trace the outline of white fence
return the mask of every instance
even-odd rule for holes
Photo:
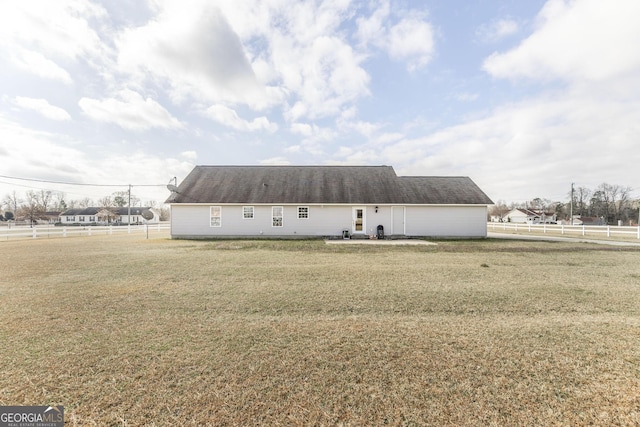
[[[6,226],[0,227],[0,241],[7,241],[11,239],[23,239],[28,238],[32,239],[70,237],[77,236],[111,235],[122,234],[134,234],[132,233],[145,234],[147,238],[150,233],[155,233],[169,230],[171,225],[167,222],[153,224],[112,226],[68,226],[38,225],[33,227],[25,226]]]
[[[527,232],[532,233],[549,233],[565,235],[571,235],[611,237],[628,237],[640,239],[640,227],[624,226],[611,226],[607,225],[601,226],[569,225],[514,223],[502,222],[504,223],[492,222],[488,222],[488,231],[493,231],[497,232],[504,231]]]

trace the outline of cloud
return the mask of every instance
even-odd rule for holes
[[[275,157],[271,158],[265,159],[259,162],[259,164],[264,165],[289,165],[291,164],[289,160],[284,157]]]
[[[206,110],[205,115],[215,121],[224,125],[240,131],[266,131],[272,133],[278,129],[278,124],[271,122],[264,116],[256,118],[251,121],[245,120],[239,117],[236,111],[223,105],[213,105]]]
[[[79,105],[85,114],[95,120],[109,123],[113,123],[123,128],[136,131],[146,130],[152,128],[157,128],[176,129],[184,127],[184,124],[174,117],[163,107],[157,102],[149,98],[144,99],[139,93],[127,89],[123,90],[118,93],[118,98],[94,99],[84,97],[79,100]]]
[[[0,133],[3,137],[0,141],[0,153],[6,151],[11,155],[11,161],[5,164],[5,174],[11,176],[79,183],[118,185],[134,184],[134,193],[144,200],[164,201],[168,195],[165,185],[175,174],[180,182],[194,166],[190,159],[177,159],[171,156],[150,154],[139,151],[128,151],[124,153],[98,150],[82,151],[69,143],[70,137],[64,134],[38,131],[27,128],[0,115]],[[6,194],[13,190],[21,191],[32,188],[37,189],[42,188],[65,192],[70,199],[89,197],[96,199],[117,190],[117,187],[83,187],[54,184],[34,183],[26,187],[20,184],[0,182],[0,194]],[[157,184],[157,187],[135,187],[135,184]]]
[[[389,30],[388,34],[387,51],[392,58],[407,61],[408,68],[411,72],[428,64],[433,54],[434,48],[434,41],[433,30],[430,24],[422,20],[419,16],[402,19],[398,24],[392,26]]]
[[[258,82],[245,53],[241,42],[218,7],[208,1],[188,1],[169,0],[158,2],[158,14],[143,26],[124,30],[116,39],[119,69],[142,81],[149,79],[167,86],[176,102],[191,98],[207,102],[242,103],[261,109],[268,103],[265,88]]]
[[[187,151],[184,151],[180,153],[180,156],[187,160],[194,161],[198,158],[197,153],[198,152],[191,150]]]
[[[58,63],[82,60],[90,63],[106,56],[108,50],[88,21],[99,21],[107,16],[106,11],[101,6],[85,0],[71,0],[63,2],[41,0],[26,2],[0,2],[0,46],[12,63],[23,70],[42,77],[55,79],[68,83],[72,82],[68,72]]]
[[[380,0],[370,16],[366,18],[358,18],[356,36],[364,47],[372,45],[384,51],[394,60],[406,62],[409,70],[414,71],[425,66],[430,62],[435,50],[434,30],[431,24],[427,21],[425,12],[417,10],[402,11],[403,16],[398,18],[392,14],[389,0]]]
[[[633,0],[623,0],[611,3],[594,0],[571,1],[557,0],[550,0],[545,5],[537,17],[537,27],[535,32],[523,41],[516,48],[504,53],[494,53],[484,61],[483,69],[494,77],[515,79],[524,78],[542,81],[561,80],[572,83],[579,81],[603,81],[629,75],[637,72],[640,66],[640,51],[635,44],[640,38],[640,27],[636,22],[640,12],[640,2]]]
[[[14,65],[23,71],[33,74],[42,78],[57,80],[67,84],[72,83],[72,79],[69,73],[63,68],[53,61],[46,58],[42,53],[17,48],[15,53],[12,54],[10,60]]]
[[[525,200],[542,195],[549,198],[564,200],[570,182],[580,182],[588,187],[594,187],[603,182],[628,183],[640,161],[640,154],[635,146],[640,130],[640,94],[637,90],[633,101],[621,102],[614,96],[574,91],[559,90],[552,93],[496,108],[484,117],[454,126],[447,127],[420,138],[393,139],[373,150],[369,144],[352,147],[353,153],[344,152],[347,162],[392,163],[403,174],[451,175],[453,170],[458,174],[471,176],[493,199]]]
[[[67,111],[62,108],[51,105],[46,99],[40,99],[24,97],[15,97],[15,104],[22,108],[33,110],[45,117],[52,120],[62,121],[71,119],[71,117]]]
[[[502,18],[491,22],[491,23],[480,26],[476,31],[476,37],[481,41],[487,43],[495,42],[517,33],[519,30],[519,25],[517,21],[509,18]]]

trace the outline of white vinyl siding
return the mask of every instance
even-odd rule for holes
[[[222,225],[221,217],[222,215],[222,207],[218,206],[211,206],[210,209],[210,226],[213,227],[221,227]]]
[[[254,236],[259,237],[296,236],[341,236],[343,228],[351,230],[353,215],[353,205],[309,205],[309,212],[314,211],[307,220],[297,220],[299,205],[282,205],[282,226],[273,227],[273,205],[254,205],[254,220],[246,221],[241,213],[244,205],[224,205],[225,213],[236,212],[232,215],[227,215],[219,227],[212,227],[210,205],[186,205],[172,204],[171,209],[171,235],[175,238],[203,238],[221,236]],[[407,236],[450,237],[486,237],[486,206],[416,206],[406,205],[405,210],[404,232]],[[400,221],[399,210],[396,205],[396,217],[392,212],[392,206],[380,206],[375,213],[375,205],[365,206],[367,222],[365,235],[375,235],[378,225],[383,225],[385,234],[402,234],[402,226],[398,222],[394,228],[394,222]]]

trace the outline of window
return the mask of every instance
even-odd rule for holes
[[[74,222],[75,220],[75,216],[67,216],[66,219],[67,222]]]
[[[272,226],[275,227],[282,227],[283,225],[283,207],[279,206],[276,206],[272,207]]]
[[[309,217],[309,207],[298,207],[298,219],[308,219]]]
[[[243,219],[253,219],[254,217],[254,207],[252,206],[244,206],[243,209]]]
[[[83,216],[79,216],[79,222],[83,222],[85,221],[85,217]]]
[[[96,221],[95,216],[90,216],[89,219],[90,222],[94,222]]]
[[[221,227],[221,207],[219,206],[212,206],[210,209],[210,226],[213,227]]]

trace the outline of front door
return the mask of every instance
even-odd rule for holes
[[[361,207],[354,207],[353,210],[353,221],[352,234],[364,234],[366,229],[365,220],[365,208]]]
[[[395,235],[406,235],[405,228],[405,206],[392,206],[392,228],[391,233]]]

